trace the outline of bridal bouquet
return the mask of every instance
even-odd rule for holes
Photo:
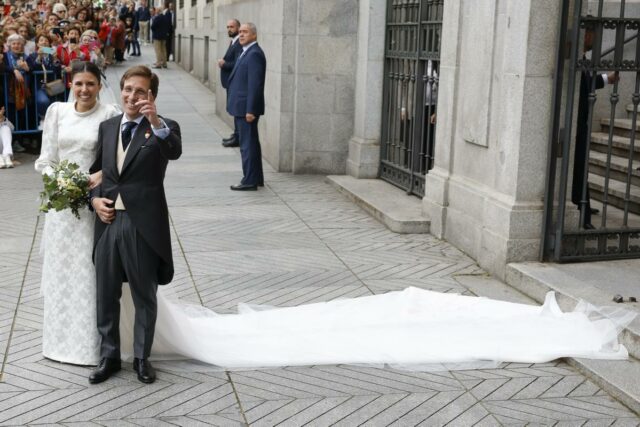
[[[40,211],[47,212],[52,209],[56,211],[60,211],[66,209],[70,209],[76,218],[80,219],[79,210],[87,205],[89,189],[89,175],[85,172],[81,171],[78,164],[64,160],[54,168],[52,175],[43,174],[44,189],[40,194],[41,200]]]

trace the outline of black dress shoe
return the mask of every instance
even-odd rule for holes
[[[152,383],[156,380],[156,375],[155,370],[147,359],[142,359],[134,358],[133,367],[134,371],[136,371],[138,380],[144,383]]]
[[[590,212],[592,215],[596,215],[600,213],[600,210],[595,208],[590,208]]]
[[[121,363],[120,359],[102,358],[99,363],[96,369],[92,371],[89,377],[89,383],[93,384],[97,384],[102,382],[108,379],[112,375],[117,372],[121,369]]]
[[[586,230],[592,230],[596,228],[595,226],[590,223],[585,223],[583,227]]]
[[[223,138],[222,142],[227,142],[234,141],[236,139],[235,134],[231,134],[229,137],[225,138]]]
[[[257,185],[239,184],[235,185],[230,186],[230,189],[236,191],[256,191],[257,189]]]
[[[239,144],[237,140],[234,139],[227,142],[223,142],[222,145],[225,147],[239,147]]]

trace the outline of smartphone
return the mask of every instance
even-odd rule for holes
[[[51,55],[55,53],[55,49],[54,49],[50,47],[41,47],[39,50],[40,52]]]
[[[60,37],[62,37],[62,31],[60,27],[53,27],[50,31]]]
[[[100,46],[99,42],[95,41],[91,42],[90,42],[88,46],[91,51],[95,50],[95,48]]]
[[[78,42],[77,38],[73,37],[74,38],[70,38],[69,41],[70,44],[77,44]]]

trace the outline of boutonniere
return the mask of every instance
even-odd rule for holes
[[[146,130],[145,135],[144,133],[145,139],[147,139],[151,136],[151,132],[150,130]]]

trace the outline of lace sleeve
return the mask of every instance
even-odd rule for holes
[[[54,166],[56,166],[59,162],[58,147],[58,111],[59,102],[54,103],[48,108],[46,113],[43,127],[41,152],[40,156],[35,163],[35,170],[43,174],[51,174]]]

